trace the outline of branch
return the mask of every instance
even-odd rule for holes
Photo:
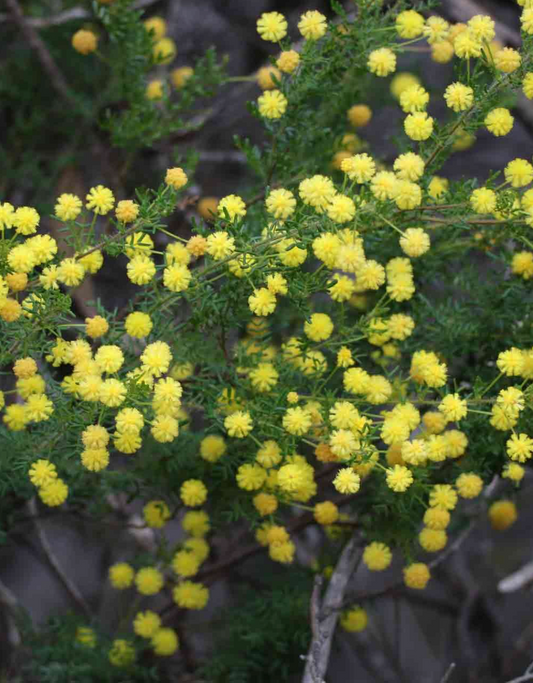
[[[359,539],[355,534],[348,542],[342,552],[336,567],[331,577],[320,611],[329,613],[326,617],[319,614],[314,624],[312,641],[309,648],[305,670],[302,683],[322,683],[327,669],[333,636],[338,617],[338,611],[343,602],[345,590],[362,553],[359,543]],[[313,598],[318,604],[317,583],[313,592]]]
[[[59,13],[50,17],[41,17],[27,18],[26,23],[33,28],[37,29],[41,29],[59,25],[75,20],[87,19],[93,17],[92,13],[80,7],[75,7]],[[133,7],[137,10],[151,5],[159,0],[138,0]],[[15,21],[14,17],[9,14],[0,14],[0,22]]]
[[[5,0],[11,14],[13,21],[17,24],[31,47],[36,53],[39,60],[44,70],[50,78],[52,85],[59,95],[71,105],[78,106],[78,103],[71,93],[67,83],[45,44],[34,28],[25,17],[21,8],[17,0]]]
[[[37,533],[40,542],[48,562],[50,566],[73,600],[84,613],[87,617],[91,618],[91,610],[75,584],[65,573],[49,542],[43,527],[38,518],[38,514],[36,502],[36,498],[34,496],[28,503],[29,513],[33,520]]]
[[[18,629],[16,625],[16,616],[21,613],[22,609],[18,600],[14,593],[0,580],[0,605],[3,605],[6,609],[6,619],[8,631],[7,635],[7,639],[9,643],[13,648],[18,647],[21,643],[21,637]]]

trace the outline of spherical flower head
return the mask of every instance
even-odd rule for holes
[[[338,520],[339,516],[339,511],[337,506],[330,501],[323,501],[325,502],[315,504],[313,511],[314,517],[319,524],[324,525],[332,524]]]
[[[152,49],[152,54],[154,62],[158,64],[165,65],[171,63],[177,54],[177,48],[175,43],[170,37],[164,37],[155,42]]]
[[[240,466],[237,471],[236,480],[239,488],[250,491],[256,490],[261,488],[265,482],[267,474],[264,468],[257,464],[251,464],[247,463]]]
[[[79,643],[89,648],[94,648],[96,645],[96,635],[93,629],[86,627],[79,627],[76,629],[75,640]]]
[[[368,616],[366,611],[360,607],[354,607],[342,613],[340,620],[341,627],[348,632],[361,632],[367,627],[368,621]]]
[[[192,276],[191,271],[184,265],[179,263],[175,263],[164,268],[163,279],[164,284],[170,291],[177,292],[181,292],[188,289]]]
[[[448,22],[439,16],[430,16],[426,22],[423,31],[424,36],[426,37],[429,44],[437,43],[448,38],[450,28]]]
[[[400,38],[409,39],[418,38],[423,32],[425,23],[424,16],[413,10],[408,10],[406,11],[400,12],[396,18],[396,30]]]
[[[286,278],[280,273],[273,273],[267,276],[266,281],[267,288],[272,294],[277,295],[286,295],[288,292],[288,284]]]
[[[201,480],[191,479],[183,483],[180,489],[180,497],[183,503],[187,506],[194,507],[203,504],[207,498],[207,489]]]
[[[472,88],[461,83],[457,82],[449,85],[444,92],[444,96],[447,106],[455,112],[459,112],[468,109],[472,106],[474,98],[474,93]]]
[[[207,247],[207,239],[199,235],[194,235],[187,241],[186,247],[192,256],[198,258],[204,255]]]
[[[506,500],[500,500],[493,503],[489,508],[488,514],[491,525],[495,530],[503,531],[510,527],[516,521],[518,516],[516,506],[512,501]]]
[[[324,36],[327,30],[327,21],[325,16],[319,12],[314,10],[306,12],[302,15],[298,24],[298,28],[305,40],[317,40]]]
[[[397,464],[387,470],[386,478],[387,486],[392,490],[399,493],[405,492],[413,482],[413,476],[410,470],[406,467],[402,465]]]
[[[524,353],[519,349],[514,347],[510,349],[502,352],[498,356],[496,364],[500,372],[508,376],[520,376],[524,367]]]
[[[189,66],[185,66],[173,69],[170,75],[172,83],[176,89],[180,90],[184,87],[189,80],[194,74],[194,69]]]
[[[17,273],[29,273],[34,268],[37,263],[37,260],[33,251],[27,244],[18,244],[11,249],[8,253],[7,260],[8,264],[13,271]]]
[[[127,223],[133,222],[138,217],[139,211],[139,205],[131,200],[122,200],[118,202],[116,207],[115,212],[116,217],[120,222]]]
[[[291,540],[280,543],[271,543],[269,546],[269,557],[274,561],[284,564],[289,564],[293,562],[295,551],[295,545]]]
[[[494,63],[497,69],[505,73],[512,73],[521,66],[521,55],[517,50],[507,47],[496,52],[494,56]]]
[[[467,401],[463,399],[456,393],[452,394],[449,394],[444,397],[438,407],[439,411],[441,411],[448,421],[458,421],[467,415]]]
[[[16,361],[13,366],[13,372],[17,377],[22,379],[26,378],[31,377],[36,374],[38,369],[35,360],[30,357],[24,357],[26,358],[21,358]]]
[[[41,486],[38,491],[39,496],[44,504],[51,507],[55,507],[64,503],[68,495],[68,487],[62,479],[59,478],[55,478],[50,480]]]
[[[221,260],[227,257],[233,253],[235,249],[234,244],[234,238],[229,236],[228,232],[222,231],[218,231],[208,235],[206,251],[214,260]]]
[[[528,2],[520,17],[521,27],[522,31],[530,35],[533,34],[533,7]],[[519,2],[520,5],[524,3]]]
[[[6,322],[13,322],[20,318],[22,314],[22,308],[18,301],[9,298],[0,302],[0,318]]]
[[[416,75],[409,72],[400,72],[395,75],[390,84],[390,91],[392,96],[399,101],[402,92],[413,85],[420,85],[420,80]]]
[[[363,127],[367,125],[370,121],[372,117],[372,111],[368,105],[364,104],[360,104],[358,105],[354,105],[348,109],[347,114],[348,121],[356,128]]]
[[[99,215],[105,215],[111,211],[114,205],[115,199],[112,191],[102,185],[98,185],[98,186],[91,188],[86,197],[86,208]]]
[[[138,612],[133,621],[133,629],[136,634],[144,638],[151,638],[159,629],[161,625],[161,619],[157,613],[147,610],[144,612]]]
[[[524,251],[514,254],[511,264],[513,274],[522,276],[526,280],[533,278],[533,253]]]
[[[83,55],[86,55],[96,51],[98,42],[98,38],[93,31],[81,29],[73,34],[71,41],[72,47],[78,52]]]
[[[432,135],[434,121],[432,117],[428,116],[426,112],[415,112],[407,116],[404,122],[404,129],[408,137],[416,141],[423,141],[428,139]]]
[[[123,667],[131,666],[135,662],[136,654],[134,647],[131,643],[123,639],[115,639],[113,643],[108,655],[109,662],[114,666]]]
[[[278,42],[287,35],[288,24],[284,16],[280,12],[271,12],[263,13],[257,22],[257,31],[263,40],[273,42]]]
[[[446,529],[450,522],[451,517],[449,511],[440,507],[434,507],[426,510],[423,520],[424,524],[430,529],[437,530],[442,530]]]
[[[288,105],[288,101],[284,94],[279,89],[275,89],[264,92],[259,98],[257,102],[259,114],[265,118],[274,120],[280,118],[285,112]]]
[[[203,609],[208,601],[209,595],[209,591],[203,584],[190,581],[182,581],[173,589],[173,596],[174,600],[179,607],[187,609]]]
[[[101,337],[107,333],[109,329],[109,325],[107,321],[102,316],[96,315],[96,316],[85,318],[85,331],[87,335],[93,339],[96,339]]]
[[[4,279],[6,284],[12,292],[19,292],[24,290],[27,286],[28,282],[28,278],[26,273],[8,273],[2,281],[0,281],[0,301],[5,301],[7,297],[6,294],[6,289],[4,285]]]
[[[416,84],[404,89],[400,96],[399,101],[402,110],[406,113],[412,113],[425,111],[429,102],[429,93],[420,85]]]
[[[299,194],[304,203],[313,206],[318,212],[323,212],[336,194],[336,190],[330,178],[322,175],[315,175],[300,182],[299,187]]]
[[[278,508],[278,503],[277,499],[274,495],[265,493],[259,493],[253,497],[253,504],[258,513],[262,516],[273,514]]]
[[[449,62],[454,56],[454,50],[453,43],[448,40],[444,40],[432,44],[431,49],[431,56],[432,60],[438,63],[444,64]]]
[[[496,193],[492,190],[488,188],[480,188],[473,191],[470,197],[470,203],[473,209],[476,213],[483,214],[491,213],[496,209],[497,197]]]
[[[290,217],[294,213],[296,205],[296,200],[292,192],[282,188],[281,188],[271,191],[265,202],[266,210],[277,219],[284,220]]]
[[[146,87],[145,94],[146,98],[150,100],[159,100],[163,98],[165,90],[164,86],[164,82],[160,79],[152,79]]]
[[[38,213],[33,207],[20,207],[14,212],[13,216],[12,225],[18,234],[25,235],[30,235],[35,233],[39,224],[40,218]]]
[[[425,589],[430,578],[431,577],[429,567],[423,563],[412,563],[412,564],[404,568],[403,572],[404,576],[404,582],[407,587],[419,590]]]
[[[508,109],[500,107],[492,110],[488,113],[484,120],[485,125],[492,134],[496,136],[505,136],[511,131],[514,122],[514,118]]]
[[[0,203],[0,232],[3,233],[6,228],[11,228],[13,224],[14,214],[15,209],[10,203],[6,202],[4,203]]]
[[[249,412],[238,410],[225,418],[224,425],[230,437],[239,438],[244,438],[253,430],[253,421]]]
[[[392,553],[389,547],[383,543],[379,542],[373,542],[365,547],[362,558],[364,563],[370,571],[381,571],[387,568],[390,564],[392,560]]]
[[[185,549],[175,553],[172,562],[172,568],[179,577],[187,578],[193,576],[197,573],[201,563],[200,559],[195,554]]]
[[[451,485],[443,484],[438,484],[433,486],[430,495],[429,503],[431,507],[442,507],[447,510],[453,510],[457,504],[457,494]]]
[[[310,414],[306,409],[299,407],[292,408],[289,408],[284,415],[282,423],[285,430],[290,434],[298,436],[302,436],[308,432],[312,425],[312,419]]]
[[[482,54],[483,44],[475,35],[471,30],[465,30],[455,37],[453,44],[454,50],[457,56],[461,59],[468,59],[472,57],[478,57]]]
[[[167,28],[165,20],[159,16],[153,16],[143,22],[145,29],[152,35],[155,40],[159,40],[165,36]]]
[[[362,184],[370,181],[376,172],[376,168],[374,160],[367,153],[362,153],[344,159],[341,164],[341,169],[350,179]]]
[[[533,179],[533,167],[526,159],[516,158],[507,164],[504,170],[505,179],[514,187],[522,187],[531,183]]]
[[[165,627],[157,630],[155,634],[151,638],[151,643],[154,653],[159,656],[171,656],[176,652],[179,646],[179,641],[178,637],[173,629]]]
[[[108,466],[109,462],[109,452],[104,448],[86,448],[81,454],[81,464],[88,470],[94,472],[100,471]]]
[[[507,454],[511,460],[523,463],[530,459],[533,453],[533,440],[527,434],[523,433],[518,434],[514,433],[508,440],[506,446]]]
[[[403,180],[414,181],[418,180],[423,174],[425,165],[423,160],[419,155],[409,152],[399,156],[395,161],[393,167],[397,175],[397,177]]]
[[[249,308],[256,316],[266,316],[274,312],[276,305],[276,296],[268,289],[263,287],[254,291],[254,293],[248,297]]]
[[[226,451],[226,445],[222,436],[216,435],[209,435],[204,437],[200,443],[200,456],[208,462],[214,463],[222,457]]]
[[[369,259],[363,263],[357,273],[357,285],[361,287],[362,290],[376,290],[384,284],[385,280],[385,271],[382,265],[375,260]]]
[[[467,23],[468,30],[472,33],[474,37],[481,41],[491,42],[495,37],[495,22],[489,15],[475,15]]]
[[[347,467],[339,470],[333,481],[333,485],[338,492],[342,494],[354,494],[359,490],[361,482],[360,476],[354,472],[352,468]]]
[[[529,99],[533,99],[533,72],[528,72],[524,77],[522,83],[522,89],[525,96]],[[1,212],[0,214],[0,226],[1,224]],[[1,211],[1,204],[0,209]]]
[[[76,195],[65,193],[58,197],[55,207],[55,216],[62,221],[66,221],[75,220],[81,212],[82,208],[82,202]]]
[[[380,77],[385,77],[392,73],[396,70],[396,57],[393,51],[388,48],[378,48],[370,53],[367,62],[367,66],[369,71]]]
[[[168,371],[172,357],[171,350],[167,343],[160,341],[156,341],[146,346],[140,357],[142,369],[154,377],[159,377]]]
[[[269,66],[264,66],[259,69],[256,74],[257,83],[262,90],[269,90],[273,89],[277,87],[277,83],[281,80],[281,73],[275,66],[267,65]]]
[[[501,476],[510,480],[516,483],[520,482],[524,478],[525,474],[525,468],[518,464],[513,462],[506,465],[503,471]]]
[[[178,190],[185,186],[188,182],[188,178],[186,174],[181,167],[173,167],[166,171],[165,179],[165,183],[174,189]]]
[[[95,355],[94,359],[102,373],[116,373],[122,365],[124,361],[124,356],[122,351],[118,345],[103,345],[98,350]]]
[[[473,473],[463,473],[456,479],[455,485],[460,496],[464,498],[475,498],[480,494],[483,488],[483,480],[477,475]]]
[[[294,72],[298,66],[300,61],[300,57],[299,53],[294,50],[290,50],[281,52],[276,62],[277,67],[283,72],[289,74]]]
[[[447,540],[447,533],[443,530],[437,530],[429,528],[423,528],[419,535],[419,542],[423,549],[428,552],[437,552],[441,550],[446,546]]]
[[[327,215],[336,223],[345,223],[352,220],[354,218],[356,211],[355,205],[352,199],[344,195],[338,194],[332,200],[326,210]]]
[[[147,313],[142,312],[134,312],[128,315],[125,320],[125,330],[129,336],[140,339],[149,335],[152,329],[153,325],[151,318]]]
[[[164,501],[160,500],[151,500],[143,508],[143,516],[146,523],[150,528],[162,528],[170,518],[170,510]]]
[[[271,468],[280,463],[282,459],[281,450],[278,444],[272,440],[266,440],[261,446],[257,452],[256,457],[256,461],[262,466],[266,468]]]
[[[157,569],[153,567],[144,567],[137,572],[135,576],[135,584],[139,593],[146,595],[155,595],[160,591],[164,583],[164,578],[161,572]]]
[[[30,467],[28,473],[31,483],[37,487],[42,487],[57,478],[57,474],[56,465],[45,459],[39,459],[34,461]]]
[[[268,363],[260,363],[256,368],[250,371],[249,378],[254,389],[260,392],[269,392],[277,383],[279,378],[279,374],[272,364]]]
[[[100,402],[109,407],[116,407],[122,404],[126,397],[126,387],[122,382],[113,378],[111,378],[102,382],[99,389],[98,398]]]
[[[304,324],[304,332],[309,339],[316,342],[324,341],[330,337],[333,331],[334,327],[332,320],[327,314],[319,313],[311,314],[310,320]]]

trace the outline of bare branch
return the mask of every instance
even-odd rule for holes
[[[355,534],[348,542],[344,548],[329,583],[318,618],[315,622],[312,641],[309,648],[305,670],[302,683],[322,683],[327,669],[333,636],[338,617],[338,612],[342,604],[346,587],[353,573],[362,552],[358,538]],[[317,592],[317,584],[315,584],[313,599],[318,603]],[[328,616],[321,616],[326,611]]]
[[[440,682],[441,683],[448,683],[449,680],[456,666],[456,664],[452,662],[444,674]]]
[[[40,542],[48,562],[50,566],[73,600],[84,613],[87,617],[91,617],[91,610],[77,587],[64,571],[49,541],[42,525],[38,517],[36,498],[34,497],[28,501],[29,513],[33,520],[37,533]]]
[[[77,102],[71,93],[68,85],[62,73],[55,62],[47,47],[34,28],[27,20],[17,0],[5,0],[13,20],[19,27],[32,49],[36,52],[38,58],[44,70],[48,75],[55,90],[71,105],[77,105]]]
[[[41,17],[27,18],[26,21],[32,28],[41,29],[59,25],[75,20],[86,19],[92,18],[92,13],[80,7],[74,7],[59,13],[50,17]],[[139,0],[134,5],[135,9],[140,9],[154,4],[158,0]],[[9,14],[0,14],[0,22],[14,21],[14,17]]]
[[[19,601],[13,592],[0,580],[0,605],[3,605],[6,609],[6,619],[8,630],[7,637],[8,641],[13,648],[18,647],[21,643],[21,637],[18,629],[16,625],[16,617],[22,610]]]
[[[508,683],[524,683],[527,681],[533,681],[533,661],[527,668],[523,675],[513,679],[507,682]]]
[[[523,588],[533,582],[533,561],[530,561],[523,566],[518,570],[507,576],[498,583],[498,590],[503,593],[513,592]]]

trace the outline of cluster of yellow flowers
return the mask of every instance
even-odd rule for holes
[[[519,421],[527,407],[527,382],[533,379],[533,349],[508,348],[494,358],[494,384],[505,379],[510,384],[485,400],[465,385],[451,388],[450,361],[429,348],[406,349],[413,335],[423,334],[422,324],[408,307],[416,293],[418,265],[434,257],[438,231],[418,209],[439,211],[450,184],[428,170],[434,157],[423,144],[441,131],[427,110],[431,97],[418,78],[405,72],[392,78],[391,92],[405,116],[402,126],[412,150],[401,153],[387,167],[369,153],[355,134],[347,131],[333,160],[331,175],[310,171],[282,187],[272,183],[259,205],[232,193],[209,205],[212,225],[186,239],[177,237],[158,253],[143,206],[132,200],[116,201],[112,191],[101,184],[90,189],[85,199],[67,193],[58,197],[53,215],[75,234],[74,254],[63,258],[53,237],[38,233],[40,218],[34,207],[0,204],[1,253],[0,322],[9,332],[18,323],[50,330],[49,312],[61,287],[76,287],[103,265],[103,245],[96,242],[92,230],[101,216],[113,221],[122,239],[128,280],[140,288],[131,311],[123,317],[102,313],[87,317],[76,338],[47,338],[42,355],[20,350],[20,340],[10,349],[15,401],[0,393],[3,426],[12,432],[30,431],[54,418],[57,405],[76,413],[76,453],[84,475],[96,478],[107,469],[114,451],[133,456],[147,443],[172,444],[180,437],[188,402],[202,411],[207,424],[196,444],[200,475],[184,477],[175,493],[178,507],[197,508],[209,502],[211,475],[221,465],[259,524],[254,535],[273,561],[286,565],[294,561],[297,545],[290,521],[283,525],[281,512],[300,507],[333,538],[343,522],[355,522],[339,510],[372,485],[393,505],[411,498],[419,508],[413,535],[423,553],[437,553],[447,546],[451,513],[459,504],[482,496],[488,476],[469,457],[468,419],[480,413],[496,432],[510,432],[506,445],[507,462],[497,473],[517,486],[533,453],[533,440]],[[173,333],[159,330],[160,310],[190,296],[211,277],[223,278],[242,307],[247,333],[230,349],[223,338],[221,348],[230,370],[210,373],[209,358],[200,370],[185,358]],[[209,556],[210,517],[204,509],[188,509],[180,521],[186,537],[165,561],[139,566],[120,561],[109,568],[109,581],[116,590],[134,589],[142,596],[154,596],[170,585],[177,607],[202,610],[210,597],[200,569]],[[494,45],[494,21],[479,14],[463,25],[409,10],[399,13],[394,24],[398,39],[428,41],[435,61],[477,58],[507,75],[523,67],[520,51]],[[533,227],[533,189],[533,164],[518,157],[503,168],[504,184],[471,189],[460,206],[473,222],[510,215]],[[257,102],[260,116],[275,121],[291,109],[291,86],[305,57],[284,48],[273,65],[256,74],[263,93]],[[28,476],[45,506],[60,506],[68,499],[69,484],[60,477],[61,463],[52,456],[32,459]],[[155,655],[169,656],[179,648],[179,639],[154,611],[138,611],[132,621],[133,633],[149,641]],[[451,137],[457,136],[462,117],[480,105],[481,94],[459,79],[444,90],[444,100],[454,121]],[[369,571],[386,571],[392,563],[394,543],[368,530],[362,560]],[[365,58],[368,70],[380,78],[394,73],[401,41],[371,51]],[[176,55],[162,20],[155,16],[145,23],[154,38],[154,60],[165,64]],[[268,11],[258,19],[257,29],[262,39],[278,43],[287,36],[288,24],[282,13]],[[327,19],[315,10],[303,14],[297,26],[308,47],[328,35]],[[142,509],[146,526],[161,530],[175,515],[164,499],[149,499]],[[279,336],[270,321],[284,304],[305,299],[310,308]],[[518,517],[514,501],[503,498],[487,505],[492,526],[503,531]],[[483,123],[495,137],[509,133],[514,121],[508,108],[494,107],[487,114]],[[424,590],[431,576],[428,563],[409,561],[402,571],[406,587]],[[183,168],[169,168],[159,198],[177,197],[189,181]],[[135,644],[116,638],[108,655],[111,664],[124,667],[135,662]],[[373,119],[370,106],[357,102],[348,109],[344,124],[360,130]],[[533,278],[533,251],[512,254],[511,271],[526,280]],[[348,632],[365,629],[368,614],[358,605],[344,613],[340,621]],[[85,55],[96,50],[97,37],[83,29],[72,37],[75,49]],[[197,374],[213,394],[212,404],[198,403]],[[91,648],[96,644],[95,632],[82,626],[76,639]],[[523,9],[523,31],[533,34],[533,10]],[[525,96],[533,98],[533,72],[522,79]],[[375,236],[390,247],[383,258],[375,256]],[[62,437],[61,431],[44,444],[51,455]],[[159,98],[164,90],[153,81],[147,97]],[[508,191],[514,193],[512,209],[502,209]],[[347,311],[358,315],[356,326],[346,322]],[[86,239],[74,228],[89,226]],[[259,215],[257,235],[250,227]]]

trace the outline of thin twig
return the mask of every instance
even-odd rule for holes
[[[21,613],[22,609],[18,600],[14,593],[0,580],[0,605],[3,605],[6,609],[6,619],[8,631],[7,635],[7,639],[9,643],[13,648],[18,647],[21,643],[21,638],[19,630],[16,624],[16,616]]]
[[[40,37],[35,29],[27,20],[17,0],[5,0],[14,22],[18,25],[32,49],[36,52],[38,58],[44,70],[50,78],[52,86],[69,104],[74,105],[78,108],[78,103],[71,93],[70,89],[62,73],[50,53],[45,43]]]
[[[42,29],[67,23],[71,21],[92,18],[94,15],[90,12],[80,7],[74,7],[49,17],[37,17],[27,18],[26,21],[32,28],[38,29]],[[134,9],[141,9],[154,4],[159,0],[139,0],[134,5]],[[8,14],[0,14],[0,22],[14,21],[13,15]]]
[[[38,517],[38,512],[35,496],[28,503],[28,509],[34,523],[38,537],[45,555],[50,566],[73,600],[84,613],[87,617],[91,618],[91,610],[75,584],[65,573],[58,559],[49,542],[43,527]]]
[[[338,611],[343,602],[345,590],[357,564],[358,560],[362,553],[359,536],[353,535],[344,548],[329,583],[323,602],[316,629],[318,633],[314,634],[308,651],[307,660],[302,683],[322,683],[328,666],[333,636],[338,617]],[[323,613],[327,613],[329,615],[324,618]]]

